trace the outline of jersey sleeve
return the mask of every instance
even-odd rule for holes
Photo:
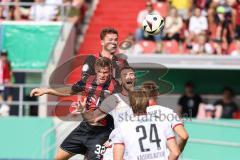
[[[124,60],[124,63],[125,67],[129,66],[129,64],[127,60]]]
[[[81,75],[82,80],[86,81],[87,78],[91,75],[95,75],[95,67],[96,57],[91,55],[87,57],[83,65],[82,70],[82,77]]]
[[[165,131],[165,135],[167,140],[174,138],[175,138],[175,135],[172,128],[168,125],[167,124]]]
[[[174,112],[170,113],[173,114],[173,118],[171,122],[170,121],[171,125],[171,126],[173,130],[176,126],[180,125],[183,125],[183,123],[182,119],[177,115],[178,114]]]
[[[101,104],[101,106],[99,107],[99,111],[100,110],[105,113],[108,113],[112,111],[117,105],[117,97],[114,95],[112,95],[110,96],[105,99],[104,100]]]
[[[113,93],[120,93],[122,89],[122,88],[119,82],[115,80],[114,88]]]
[[[122,137],[125,137],[121,134],[123,134],[121,130],[121,126],[117,127],[117,128],[113,130],[114,136],[111,137],[111,139],[114,145],[115,144],[123,144],[124,142],[124,138]]]
[[[114,129],[109,136],[109,139],[113,140],[118,133],[118,128],[117,130],[118,127]]]
[[[75,94],[80,92],[85,91],[85,82],[82,80],[79,81],[72,86],[71,89],[72,93]]]

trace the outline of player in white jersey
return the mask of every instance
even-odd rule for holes
[[[132,111],[130,107],[129,106],[129,99],[128,94],[129,90],[134,87],[135,81],[134,71],[130,67],[126,67],[121,70],[122,91],[121,93],[112,95],[107,98],[103,101],[101,106],[96,110],[93,112],[89,114],[87,114],[87,118],[89,121],[96,122],[103,118],[108,114],[105,113],[109,113],[113,116],[114,120],[115,126],[116,127],[125,119],[127,119],[127,115],[132,113]],[[177,143],[179,146],[181,151],[184,151],[183,150],[188,138],[188,134],[186,130],[184,129],[183,124],[182,122],[174,111],[166,107],[160,106],[156,106],[156,101],[158,94],[158,93],[155,88],[157,88],[156,84],[153,83],[155,82],[145,82],[142,86],[142,88],[152,92],[147,92],[149,95],[149,102],[150,106],[148,107],[147,111],[151,113],[161,113],[163,117],[164,115],[168,116],[174,116],[173,120],[169,119],[171,124],[172,129],[178,134]],[[105,153],[104,156],[103,160],[111,160],[112,158],[112,148],[108,148]],[[110,136],[110,140],[115,135],[113,131]],[[110,146],[108,143],[106,146]]]
[[[129,97],[121,94],[121,93],[119,94],[114,94],[114,95],[117,99],[117,103],[115,106],[115,108],[110,111],[109,114],[112,115],[112,116],[114,120],[114,127],[116,128],[124,121],[129,117],[133,115],[132,109],[129,105]],[[113,145],[112,140],[118,133],[115,131],[117,130],[113,130],[110,135],[109,138],[109,139],[105,144],[105,145],[107,148],[104,154],[103,155],[103,160],[112,160],[113,158]],[[128,154],[127,152],[123,155],[127,155]],[[109,99],[106,101],[107,102]]]
[[[157,105],[157,98],[159,94],[158,90],[158,86],[153,82],[151,81],[147,81],[149,82],[144,82],[141,87],[142,90],[146,92],[149,98],[149,107],[147,107],[147,112],[152,115],[156,115],[160,117],[160,119],[165,120],[166,120],[170,123],[172,128],[177,135],[177,143],[182,153],[182,151],[183,151],[188,139],[188,134],[183,125],[183,122],[173,110],[167,107]]]
[[[156,160],[176,160],[180,153],[180,151],[176,143],[174,134],[169,122],[166,120],[162,120],[158,117],[147,114],[146,109],[149,104],[149,98],[145,92],[141,90],[136,91],[131,91],[129,95],[130,100],[130,104],[132,108],[134,116],[129,121],[125,121],[119,124],[118,128],[115,129],[117,134],[113,138],[112,140],[114,144],[114,153],[113,160],[121,160],[125,159],[130,160],[149,160],[147,159]],[[167,153],[167,146],[170,151],[169,156]],[[128,152],[128,156],[124,156],[124,152]]]

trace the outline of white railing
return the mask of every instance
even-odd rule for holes
[[[20,7],[18,6],[25,7],[29,7],[38,5],[58,7],[60,12],[61,21],[65,21],[66,19],[67,11],[69,11],[69,8],[73,6],[70,4],[61,4],[47,3],[43,3],[39,4],[41,3],[25,2],[0,2],[0,6],[2,6],[6,8],[6,15],[7,13],[6,18],[10,17],[8,16],[9,14],[10,8],[11,6]],[[8,19],[7,19],[5,20],[10,20]],[[64,9],[67,8],[66,10]]]
[[[18,96],[18,100],[16,101],[14,100],[11,102],[10,103],[6,101],[0,102],[0,104],[17,105],[19,106],[19,111],[18,115],[21,116],[23,116],[23,112],[24,110],[27,116],[28,114],[28,110],[30,105],[42,106],[46,107],[51,106],[55,106],[60,102],[58,101],[52,101],[42,102],[38,100],[34,101],[30,101],[24,100],[24,97],[30,95],[30,93],[24,94],[25,89],[31,89],[35,88],[44,87],[40,84],[13,84],[12,83],[11,88],[17,89],[19,91]],[[161,102],[163,99],[167,99],[171,98],[175,100],[170,100],[172,101],[176,100],[176,104],[174,106],[177,104],[177,100],[175,99],[178,99],[180,95],[178,94],[172,94],[168,95],[162,95],[159,97]],[[219,95],[203,95],[202,97],[207,100],[215,99],[214,100],[221,98],[221,96]],[[240,100],[240,96],[236,96],[236,101],[239,102]],[[203,123],[208,123],[206,122],[200,122]],[[9,87],[5,85],[4,86],[5,87]],[[1,84],[0,87],[3,86]],[[68,105],[70,104],[65,104]],[[199,121],[195,122],[196,123]]]
[[[142,54],[136,55],[132,54],[128,54],[128,62],[133,63],[133,67],[138,68],[157,68],[160,66],[158,65],[163,65],[168,68],[173,69],[205,69],[210,70],[208,69],[225,70],[240,70],[240,56],[220,55],[182,55],[184,54],[175,55],[161,54],[163,55],[155,54],[148,54],[146,55]]]
[[[23,111],[24,109],[27,113],[30,105],[38,105],[36,106],[44,105],[45,107],[50,106],[54,106],[58,104],[58,102],[57,101],[45,102],[34,101],[30,101],[24,100],[24,97],[30,95],[30,93],[26,93],[28,94],[24,95],[24,90],[28,88],[29,89],[35,88],[39,87],[39,85],[33,84],[13,84],[10,86],[14,91],[14,89],[19,91],[18,94],[18,100],[16,101],[14,100],[10,102],[3,100],[5,101],[0,102],[0,105],[4,104],[11,105],[18,105],[19,110],[18,114],[19,116],[23,116]],[[6,85],[5,85],[1,85],[1,87],[10,87]],[[12,94],[11,94],[12,96],[14,95]],[[28,115],[28,113],[25,114]],[[14,96],[13,98],[15,98]]]

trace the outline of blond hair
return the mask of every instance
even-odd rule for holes
[[[149,105],[149,97],[148,97],[146,92],[142,90],[133,90],[135,91],[130,91],[129,95],[130,105],[132,108],[134,114],[142,114],[146,113],[146,109]]]
[[[158,91],[158,87],[156,83],[152,81],[148,81],[144,82],[141,86],[141,89],[146,92],[147,96],[150,98],[155,98],[157,97],[159,93]]]

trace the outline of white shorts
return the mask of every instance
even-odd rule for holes
[[[4,104],[0,105],[0,117],[3,116],[9,116],[10,107],[8,105]]]
[[[107,148],[104,154],[103,155],[103,160],[112,160],[113,158],[113,145],[111,148]]]

